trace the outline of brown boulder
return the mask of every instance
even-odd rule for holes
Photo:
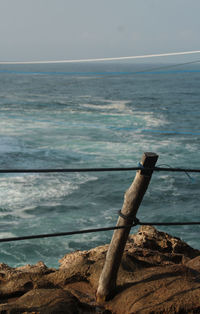
[[[141,226],[138,231],[136,235],[131,235],[129,238],[130,241],[133,241],[135,246],[146,249],[149,249],[153,251],[157,251],[163,253],[180,254],[185,257],[193,258],[199,255],[199,250],[196,250],[191,247],[186,243],[179,238],[178,237],[174,237],[164,232],[158,231],[155,227],[151,226]]]

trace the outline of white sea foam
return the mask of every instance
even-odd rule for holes
[[[16,235],[10,232],[0,232],[0,238],[6,238],[13,237]]]
[[[8,210],[12,210],[19,216],[23,215],[23,217],[29,214],[20,211],[31,209],[37,205],[56,205],[60,204],[60,199],[72,193],[79,188],[79,185],[91,181],[98,179],[93,176],[77,174],[78,175],[74,175],[70,182],[66,176],[51,176],[31,175],[11,177],[10,178],[0,177],[0,207]]]
[[[149,128],[153,127],[157,127],[169,124],[169,123],[161,114],[158,116],[157,116],[152,112],[153,113],[149,112],[142,112],[142,114],[140,113],[136,113],[136,115],[139,115],[144,120],[146,125],[144,126]]]
[[[101,105],[93,103],[95,104],[86,103],[81,106],[92,109],[102,109],[106,111],[108,110],[112,110],[120,112],[126,112],[126,114],[128,110],[128,112],[132,111],[128,109],[127,104],[131,103],[130,102],[130,101],[112,100],[99,99],[95,99],[99,102],[100,101],[107,104]]]

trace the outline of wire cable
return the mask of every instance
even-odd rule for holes
[[[113,61],[127,60],[140,59],[148,58],[163,57],[171,56],[186,55],[195,54],[200,53],[200,50],[195,50],[191,51],[178,52],[166,53],[157,54],[141,55],[135,56],[115,57],[111,57],[84,59],[80,59],[68,60],[70,59],[64,60],[52,60],[46,61],[48,60],[40,61],[2,61],[1,60],[0,65],[4,65],[25,64],[50,64],[69,63],[73,63],[92,62]]]
[[[45,234],[32,235],[28,236],[13,237],[0,239],[0,243],[7,242],[19,241],[26,240],[37,239],[62,236],[67,236],[81,234],[91,233],[98,232],[102,232],[120,229],[130,228],[134,227],[138,225],[149,225],[168,226],[172,226],[181,225],[179,226],[186,225],[200,225],[200,221],[198,222],[140,222],[138,219],[135,223],[131,225],[115,226],[100,228],[87,229],[83,230],[79,230],[68,232],[53,233]]]
[[[10,173],[65,173],[84,172],[103,172],[124,171],[135,171],[139,170],[154,171],[175,172],[183,172],[200,173],[200,169],[182,168],[171,168],[161,167],[147,168],[143,168],[141,166],[137,167],[125,167],[105,168],[78,168],[70,169],[62,168],[55,169],[57,168],[51,169],[0,169],[0,173],[5,173],[3,174]]]

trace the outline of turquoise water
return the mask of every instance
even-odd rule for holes
[[[137,166],[144,151],[151,151],[160,155],[157,165],[168,165],[172,167],[200,168],[200,129],[199,125],[200,111],[200,66],[196,64],[169,70],[145,71],[160,65],[125,63],[111,63],[105,64],[0,66],[0,169],[19,168],[133,167]],[[66,231],[116,225],[117,212],[122,206],[124,192],[130,185],[135,175],[135,171],[127,172],[44,174],[0,174],[0,238],[6,237]],[[138,218],[142,221],[200,221],[199,196],[200,176],[192,173],[192,180],[184,173],[163,173],[154,174],[150,185],[138,213]],[[1,243],[0,261],[15,266],[42,260],[49,266],[58,266],[58,259],[68,252],[79,249],[86,249],[109,242],[113,232],[102,232],[70,237],[63,237],[7,243]],[[200,249],[199,238],[200,226],[178,226],[158,228],[180,237],[196,248]]]

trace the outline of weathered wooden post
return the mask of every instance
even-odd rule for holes
[[[155,165],[158,158],[158,154],[147,152],[143,154],[140,164],[142,165],[142,169],[137,171],[135,178],[128,190],[125,193],[123,206],[119,217],[117,222],[117,226],[129,225],[130,226],[133,224],[137,212],[141,202],[150,182],[153,171],[153,169]],[[97,302],[101,303],[109,299],[112,295],[116,287],[117,274],[121,261],[124,250],[130,231],[131,227],[128,227],[127,228],[115,230],[106,256],[106,260],[99,280],[99,283],[96,295]]]

